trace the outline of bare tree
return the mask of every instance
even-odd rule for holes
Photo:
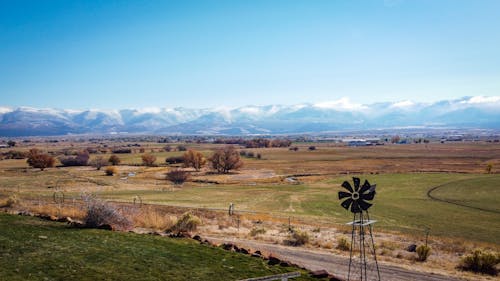
[[[100,168],[107,165],[108,163],[102,156],[98,156],[96,157],[90,161],[90,165],[98,170],[102,169]]]
[[[227,173],[231,170],[239,169],[243,166],[243,162],[241,161],[240,156],[237,150],[231,145],[220,149],[216,150],[213,154],[209,159],[213,168],[219,173]]]
[[[55,158],[47,154],[43,153],[39,150],[35,148],[34,148],[29,151],[27,162],[31,167],[35,168],[39,168],[43,171],[45,168],[52,167],[55,165]]]
[[[186,167],[191,167],[198,171],[206,164],[206,160],[202,153],[199,152],[191,149],[184,153],[183,158],[183,166]]]

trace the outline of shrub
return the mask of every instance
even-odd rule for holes
[[[81,199],[83,199],[85,206],[86,212],[84,220],[84,226],[91,228],[101,228],[109,225],[112,229],[126,230],[132,228],[132,222],[128,219],[113,206],[105,201],[98,199],[92,196],[85,196]]]
[[[234,147],[230,145],[220,149],[216,150],[210,158],[209,160],[211,163],[213,168],[219,173],[227,173],[231,170],[235,169],[239,169],[243,164],[240,158],[239,154]]]
[[[177,185],[181,185],[182,184],[189,179],[190,175],[189,172],[179,169],[174,169],[176,170],[172,170],[166,173],[166,179],[172,182]]]
[[[165,161],[168,164],[176,164],[183,163],[184,161],[184,160],[183,156],[173,156],[171,157],[167,157]]]
[[[458,267],[463,270],[470,271],[492,275],[498,275],[498,270],[496,266],[500,263],[500,253],[496,253],[496,254],[492,252],[479,249],[475,249],[471,254],[466,255],[462,258]]]
[[[105,170],[105,174],[108,176],[113,176],[115,173],[116,175],[117,169],[114,167],[107,167]]]
[[[173,226],[167,231],[169,232],[182,233],[188,233],[196,230],[199,225],[201,224],[201,220],[196,216],[188,212],[182,215],[177,221],[174,226]]]
[[[305,244],[309,242],[309,235],[307,232],[298,230],[292,230],[290,236],[289,235],[289,240],[285,241],[286,244],[294,246],[300,246]]]
[[[87,151],[83,151],[79,152],[76,156],[60,157],[59,160],[63,166],[85,166],[88,164],[89,158],[89,154]]]
[[[489,163],[488,163],[486,167],[486,173],[491,174],[493,168],[493,164]]]
[[[417,257],[417,261],[421,261],[422,262],[426,261],[430,254],[431,249],[429,246],[425,245],[421,245],[416,248]]]
[[[252,228],[249,234],[251,235],[249,236],[256,236],[261,234],[265,234],[266,233],[266,229],[262,228]]]
[[[261,159],[262,157],[260,153],[257,154],[257,159]]]
[[[129,148],[119,148],[112,150],[112,154],[113,153],[119,154],[132,153],[132,150]]]
[[[167,145],[163,148],[165,152],[169,152],[172,151],[172,147],[169,145]]]
[[[250,158],[253,158],[254,156],[254,152],[250,151],[251,152],[248,152],[246,156]]]
[[[289,150],[292,151],[297,151],[300,149],[296,146],[292,147],[290,147]]]
[[[47,154],[41,153],[41,151],[35,148],[29,151],[27,162],[31,167],[35,168],[39,168],[43,171],[45,168],[52,167],[55,165],[55,158]]]
[[[108,160],[108,163],[109,161],[112,165],[116,165],[120,164],[121,160],[118,156],[114,155],[111,155]]]
[[[241,156],[245,157],[247,153],[245,150],[240,150],[242,151],[239,151],[240,156]]]
[[[336,248],[343,251],[350,251],[351,247],[351,245],[347,238],[342,236],[337,239],[337,244]]]
[[[316,150],[316,147],[314,146],[310,146],[307,148],[311,151],[312,151]]]
[[[9,196],[5,202],[4,203],[0,203],[0,208],[3,207],[11,207],[16,204],[19,203],[19,198],[14,194],[10,196]]]
[[[156,161],[156,156],[155,156],[151,154],[147,153],[141,156],[142,161],[145,166],[150,166],[148,167],[154,166],[154,162]]]
[[[186,146],[182,145],[178,145],[177,148],[178,151],[186,151],[187,150]]]

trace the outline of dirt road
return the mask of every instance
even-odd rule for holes
[[[271,244],[255,241],[231,238],[203,237],[210,241],[218,244],[227,243],[231,243],[244,248],[250,248],[254,250],[259,250],[264,253],[270,254],[271,253],[282,260],[295,264],[312,271],[324,269],[335,276],[347,280],[347,276],[349,259],[345,257],[324,253],[307,250],[302,248],[282,246],[282,245]],[[464,280],[453,277],[423,272],[413,271],[383,264],[379,264],[381,280],[388,281],[414,281],[418,280],[441,281]]]

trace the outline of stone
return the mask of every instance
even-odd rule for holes
[[[314,278],[326,278],[330,275],[329,274],[326,270],[322,269],[324,270],[319,270],[313,271],[311,272],[311,276]]]
[[[417,245],[416,244],[413,244],[409,245],[406,249],[406,251],[411,252],[416,252]]]
[[[272,255],[270,255],[268,259],[269,259],[268,262],[269,265],[274,265],[282,263],[280,262],[282,261],[278,258]]]

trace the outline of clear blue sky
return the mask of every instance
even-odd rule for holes
[[[24,106],[84,109],[89,108],[192,107],[198,108],[220,106],[232,107],[246,105],[314,103],[335,100],[346,97],[357,103],[406,100],[429,101],[478,95],[500,96],[500,1],[382,0],[365,1],[269,0],[187,1],[152,1],[0,0],[0,106]]]

